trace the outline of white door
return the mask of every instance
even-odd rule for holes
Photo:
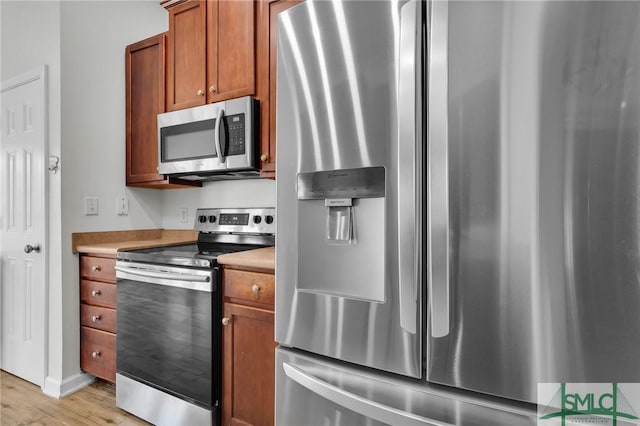
[[[1,119],[0,150],[0,183],[1,235],[0,258],[1,316],[0,365],[2,369],[36,384],[43,386],[45,373],[47,276],[46,224],[47,212],[46,184],[48,180],[47,171],[47,147],[46,66],[16,78],[2,83],[0,102]]]

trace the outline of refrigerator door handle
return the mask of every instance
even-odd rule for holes
[[[448,1],[437,1],[432,3],[431,14],[431,36],[429,48],[428,95],[428,173],[427,181],[428,207],[427,224],[428,228],[427,245],[428,257],[427,266],[429,299],[431,316],[431,335],[436,338],[448,336],[450,330],[449,297],[449,226],[448,145]]]
[[[330,384],[288,363],[284,362],[282,366],[286,375],[291,379],[316,394],[334,403],[351,410],[361,415],[390,425],[423,426],[454,426],[450,424],[441,422],[385,405],[365,398]]]
[[[422,30],[420,1],[414,0],[402,6],[400,16],[400,42],[398,92],[398,210],[398,267],[400,326],[411,334],[416,334],[418,317],[417,302],[417,285],[420,280],[418,264],[420,257],[420,204],[416,200],[421,189],[420,168],[415,165],[421,158],[421,145],[416,142],[421,139],[422,118],[421,97],[421,34]]]

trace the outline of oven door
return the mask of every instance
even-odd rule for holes
[[[218,268],[207,270],[118,261],[116,265],[117,281],[117,373],[208,409],[217,406],[220,399],[221,376],[220,309],[221,305]]]

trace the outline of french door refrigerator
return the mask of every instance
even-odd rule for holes
[[[640,3],[580,1],[309,1],[281,13],[278,19],[277,70],[277,149],[276,338],[276,424],[281,425],[322,424],[523,425],[536,424],[535,404],[539,382],[640,382],[640,161]]]

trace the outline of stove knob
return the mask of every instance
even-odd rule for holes
[[[198,219],[200,223],[205,223],[207,221],[207,217],[204,215],[200,215]]]
[[[265,215],[265,220],[267,224],[272,224],[274,220],[273,216],[269,215],[267,215],[266,217]]]
[[[210,215],[208,218],[209,222],[211,223],[215,223],[216,221],[216,216],[214,215]]]
[[[262,220],[261,216],[257,215],[253,217],[253,221],[255,224],[259,224],[263,221]]]

